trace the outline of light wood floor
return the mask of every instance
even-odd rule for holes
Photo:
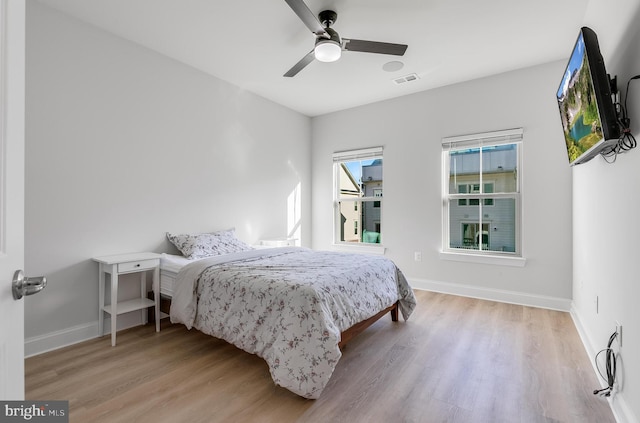
[[[342,422],[509,422],[594,422],[603,423],[615,421],[606,400],[591,393],[599,384],[570,317],[565,313],[428,292],[417,290],[418,308],[408,322],[392,322],[387,315],[348,344],[328,386],[318,400],[306,400],[274,385],[265,362],[226,343],[164,320],[159,334],[150,325],[118,332],[118,345],[112,349],[108,336],[26,359],[26,398],[32,400],[70,400],[70,422]]]

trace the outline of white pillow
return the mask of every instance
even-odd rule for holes
[[[251,250],[254,248],[235,237],[235,228],[211,233],[191,234],[172,234],[167,231],[167,237],[186,258],[191,259],[203,258],[213,256]]]

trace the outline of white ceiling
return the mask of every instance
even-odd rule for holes
[[[306,0],[306,4],[315,13],[329,8],[338,12],[338,19],[333,27],[342,37],[408,44],[407,53],[402,57],[344,51],[341,60],[333,63],[313,62],[293,78],[283,78],[283,74],[314,47],[314,36],[283,0],[38,0],[43,4],[55,8],[119,36],[137,43],[309,116],[314,116],[472,79],[566,58],[584,21],[588,0]],[[405,64],[401,70],[389,72],[383,70],[383,64],[398,59]],[[411,73],[419,75],[418,81],[397,85],[391,81]]]

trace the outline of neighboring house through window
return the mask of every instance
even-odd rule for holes
[[[522,128],[496,132],[446,138],[442,140],[443,156],[443,252],[452,252],[473,255],[498,255],[521,256],[520,236],[521,230],[521,186],[520,182],[521,170],[521,158]]]
[[[383,187],[383,169],[382,147],[364,149],[333,153],[334,171],[334,222],[335,227],[334,238],[335,243],[347,243],[351,245],[364,244],[378,244],[382,242],[381,222]]]

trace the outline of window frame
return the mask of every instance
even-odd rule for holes
[[[342,151],[333,153],[333,242],[333,246],[338,249],[378,254],[384,254],[385,248],[383,245],[383,235],[380,231],[380,243],[350,242],[341,240],[341,209],[339,205],[352,202],[359,205],[354,207],[360,214],[365,209],[365,203],[377,204],[376,210],[379,210],[380,216],[379,222],[383,221],[383,198],[382,193],[384,189],[384,166],[383,147],[375,147]],[[340,196],[340,168],[341,164],[351,161],[366,160],[373,160],[382,158],[383,174],[381,187],[376,187],[375,190],[380,190],[381,196],[374,196],[376,195],[358,197],[354,196]],[[364,224],[358,226],[358,232],[359,238],[363,238]]]
[[[442,138],[442,247],[440,253],[440,259],[449,260],[517,266],[523,266],[527,262],[522,253],[522,182],[523,128],[516,128],[507,130],[490,132]],[[490,227],[491,220],[482,220],[484,207],[495,207],[497,201],[503,199],[514,199],[515,252],[474,249],[470,249],[451,247],[451,237],[450,204],[454,203],[460,207],[478,207],[478,215],[476,219],[471,217],[460,223],[474,223],[482,226],[488,222]],[[488,173],[480,167],[478,171],[478,180],[472,181],[461,181],[456,185],[465,185],[469,188],[475,184],[484,187],[488,182],[493,185],[492,193],[449,193],[451,172],[450,165],[452,151],[516,144],[516,182],[514,191],[502,192],[496,192],[495,180],[490,176],[486,179],[482,178]],[[459,200],[469,199],[466,205],[458,205]],[[471,199],[477,199],[478,204],[470,205]]]

